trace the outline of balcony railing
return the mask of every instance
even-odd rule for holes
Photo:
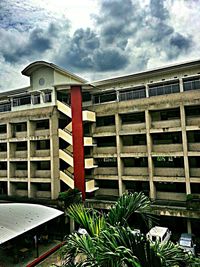
[[[108,176],[112,175],[116,175],[118,174],[117,167],[99,167],[95,169],[94,170],[94,175],[101,175],[99,176],[104,175],[108,175]]]
[[[126,167],[125,166],[123,175],[128,176],[148,176],[148,168],[146,167]]]
[[[175,120],[170,120],[156,121],[152,121],[151,126],[152,130],[154,128],[159,129],[164,128],[168,128],[172,127],[170,128],[180,127],[181,124],[180,119],[173,119]]]
[[[163,168],[159,167],[155,167],[154,172],[154,176],[172,177],[184,177],[185,175],[184,168],[173,168],[161,167]]]
[[[143,153],[147,152],[147,146],[145,145],[132,145],[128,146],[123,146],[121,152],[124,153]]]
[[[155,144],[154,146],[153,144],[152,151],[155,152],[167,153],[170,152],[179,152],[183,151],[183,147],[182,144]]]

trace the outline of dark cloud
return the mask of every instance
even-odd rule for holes
[[[57,24],[51,23],[47,29],[37,28],[33,29],[29,32],[25,34],[21,34],[20,32],[16,30],[11,35],[6,31],[1,30],[1,36],[6,41],[0,44],[0,50],[2,55],[6,62],[13,63],[19,63],[25,60],[29,59],[33,59],[37,57],[41,58],[45,52],[53,48],[55,44],[56,38],[58,37],[60,28]]]
[[[32,51],[35,52],[42,53],[46,51],[46,50],[51,48],[52,46],[51,34],[50,36],[46,35],[43,29],[39,28],[33,30],[30,35],[27,47],[25,47],[25,51],[26,50],[30,52]]]
[[[65,46],[61,48],[59,55],[58,63],[59,63],[64,66],[67,66],[73,69],[75,68],[80,69],[91,69],[94,64],[93,61],[93,53],[99,46],[99,40],[95,33],[88,28],[89,29],[83,30],[85,29],[80,29],[76,30],[67,47],[66,43]]]
[[[137,12],[137,4],[133,4],[132,0],[103,0],[100,11],[100,15],[96,18],[96,22],[98,27],[100,31],[101,37],[103,41],[106,45],[114,45],[122,49],[126,48],[128,42],[128,38],[133,35],[137,27],[137,23],[140,16]]]
[[[60,65],[73,69],[71,70],[80,69],[98,71],[106,71],[120,69],[128,63],[126,56],[121,53],[119,49],[115,48],[111,49],[103,47],[98,36],[89,28],[85,30],[83,29],[79,29],[75,32],[73,37],[70,41],[70,45],[64,51],[63,48],[60,52],[60,56],[58,62]]]
[[[151,15],[154,17],[156,17],[162,20],[164,20],[168,18],[169,17],[169,13],[167,9],[164,6],[164,0],[151,0],[150,3],[150,7]]]
[[[191,46],[191,42],[192,42],[190,38],[187,38],[182,35],[178,33],[176,33],[171,37],[170,42],[171,45],[176,47],[181,50],[186,49],[187,49]]]
[[[97,50],[94,56],[94,61],[96,68],[97,71],[104,71],[117,70],[122,69],[122,68],[127,66],[128,62],[128,59],[126,55],[124,55],[117,50],[108,49],[104,49],[102,50]]]

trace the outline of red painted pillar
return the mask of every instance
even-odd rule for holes
[[[83,130],[82,109],[82,100],[81,87],[77,85],[78,86],[71,86],[71,100],[72,122],[72,132],[73,148],[73,152],[74,174],[74,179],[75,187],[79,189],[82,193],[82,199],[85,200],[85,183],[84,162],[84,151]]]

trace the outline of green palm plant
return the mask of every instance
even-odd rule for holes
[[[137,214],[141,215],[141,218],[145,221],[152,217],[150,214],[151,209],[150,204],[150,200],[142,193],[136,193],[132,194],[124,194],[109,211],[107,215],[102,214],[93,209],[86,208],[81,204],[75,204],[69,207],[67,211],[69,216],[75,220],[79,225],[87,230],[88,234],[80,236],[76,232],[68,236],[66,244],[62,250],[66,263],[62,266],[91,267],[173,267],[184,267],[189,261],[188,259],[180,248],[171,242],[164,244],[157,243],[153,244],[142,234],[135,234],[128,225],[128,219],[132,216]],[[73,260],[80,256],[77,263]]]
[[[97,210],[86,208],[82,205],[84,204],[74,204],[69,207],[67,211],[68,216],[75,220],[80,226],[87,230],[88,234],[92,236],[99,235],[100,231],[106,226],[106,222],[104,214],[100,214]]]
[[[139,214],[146,223],[148,219],[153,219],[152,215],[150,215],[151,210],[151,203],[148,197],[144,195],[143,191],[139,193],[135,192],[134,193],[124,194],[120,197],[116,203],[110,210],[108,214],[107,221],[112,225],[117,225],[115,224],[122,225],[126,225],[128,220],[131,215],[135,214]]]

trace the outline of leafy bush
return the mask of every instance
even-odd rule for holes
[[[81,193],[77,188],[71,189],[70,187],[67,191],[61,192],[60,192],[58,196],[58,200],[63,201],[67,201],[71,198],[73,198],[77,196],[80,196],[81,194]]]

